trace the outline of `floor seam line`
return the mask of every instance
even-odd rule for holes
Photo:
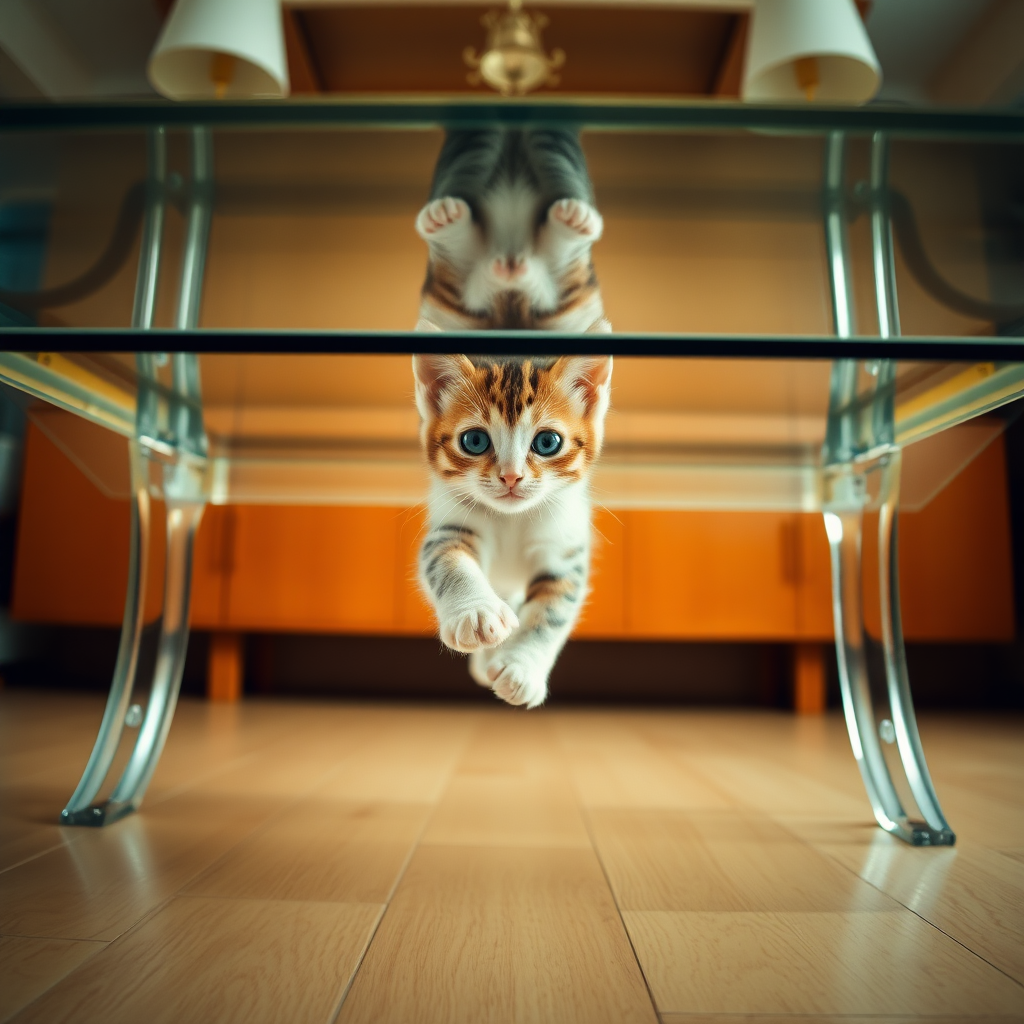
[[[0,870],[0,875],[23,866],[64,847],[70,845],[67,841],[61,841],[46,849],[23,859]]]
[[[919,912],[897,897],[887,892],[852,868],[825,851],[817,851],[853,874],[867,884],[908,911],[928,926],[948,938],[974,957],[991,967],[1020,988],[1024,988],[1024,982],[1018,980],[1003,969],[978,952],[972,949],[959,939],[934,922],[925,917]]]
[[[623,916],[623,911],[616,893],[612,884],[592,830],[589,810],[581,806],[581,810],[585,826],[591,839],[591,845],[614,904],[623,930],[625,934],[650,1000],[651,1006],[657,1019],[661,1021],[662,1017],[649,980],[640,958],[631,934]]]
[[[390,902],[385,902],[381,907],[368,937],[348,979],[340,994],[331,1014],[327,1019],[329,1024],[335,1024],[354,983],[390,906]]]
[[[623,912],[600,851],[594,834],[590,817],[590,810],[582,800],[575,774],[571,766],[561,731],[557,728],[553,728],[556,745],[575,794],[578,808],[593,852],[604,879],[623,930],[646,990],[655,1019],[661,1024],[662,1017],[650,983],[627,925],[623,916]]]

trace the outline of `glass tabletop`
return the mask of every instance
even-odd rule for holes
[[[193,401],[206,434],[202,489],[211,502],[414,504],[424,493],[408,354],[413,351],[528,352],[609,351],[618,357],[605,454],[595,480],[596,497],[610,507],[818,509],[833,359],[857,359],[865,396],[881,360],[898,359],[893,387],[896,443],[905,447],[903,507],[921,507],[1004,428],[1024,387],[1024,113],[754,107],[727,103],[548,101],[365,100],[352,102],[221,104],[26,105],[0,108],[0,320],[4,325],[0,377],[39,399],[31,417],[110,495],[128,494],[127,439],[136,434],[140,391],[135,352],[199,352],[200,396]],[[427,254],[412,225],[427,196],[445,126],[574,125],[580,134],[606,230],[593,256],[613,334],[600,337],[413,334]],[[886,211],[892,223],[901,337],[888,337],[877,311],[871,160],[880,132],[889,147]],[[836,339],[828,237],[822,224],[838,208],[848,239],[849,318],[844,338]],[[138,298],[146,205],[158,193],[165,211],[147,331],[139,329]],[[190,216],[207,202],[209,235],[190,320],[183,314]],[[828,193],[826,154],[838,134],[845,142],[839,185]],[[158,356],[156,389],[170,396],[170,361]],[[161,177],[154,184],[152,155],[157,137],[167,153]]]

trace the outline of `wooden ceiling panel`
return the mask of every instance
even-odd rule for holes
[[[638,9],[557,7],[547,11],[551,23],[544,31],[544,45],[549,52],[558,46],[568,54],[559,85],[539,91],[578,94],[712,95],[721,84],[721,68],[743,15],[721,11],[655,8]],[[469,86],[462,54],[467,45],[482,50],[486,36],[479,20],[493,5],[483,6],[375,6],[292,7],[312,62],[312,75],[326,93],[490,92],[489,88]],[[303,81],[309,81],[309,72],[302,71]]]

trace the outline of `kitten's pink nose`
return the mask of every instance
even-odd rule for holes
[[[511,491],[522,479],[522,475],[513,472],[503,473],[500,478]]]

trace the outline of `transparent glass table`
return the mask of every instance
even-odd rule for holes
[[[1021,245],[1024,115],[867,110],[785,109],[681,103],[363,101],[313,104],[0,108],[0,209],[41,203],[49,212],[45,267],[34,288],[0,288],[0,380],[34,399],[30,417],[106,493],[132,502],[130,577],[114,679],[92,757],[61,818],[67,824],[106,825],[139,807],[170,728],[187,648],[192,544],[207,504],[419,504],[426,488],[411,397],[410,352],[614,354],[616,388],[594,495],[606,507],[822,512],[831,552],[833,614],[842,701],[853,749],[878,824],[914,845],[953,844],[922,750],[906,668],[897,575],[898,510],[922,508],[1007,426],[1024,392],[1024,249]],[[580,127],[607,232],[594,256],[615,334],[585,335],[513,332],[410,333],[425,261],[412,229],[445,126],[552,124]],[[136,680],[153,498],[164,501],[167,550],[159,654],[138,735],[123,738]],[[877,512],[884,679],[869,677],[862,607],[861,548],[867,512]]]

